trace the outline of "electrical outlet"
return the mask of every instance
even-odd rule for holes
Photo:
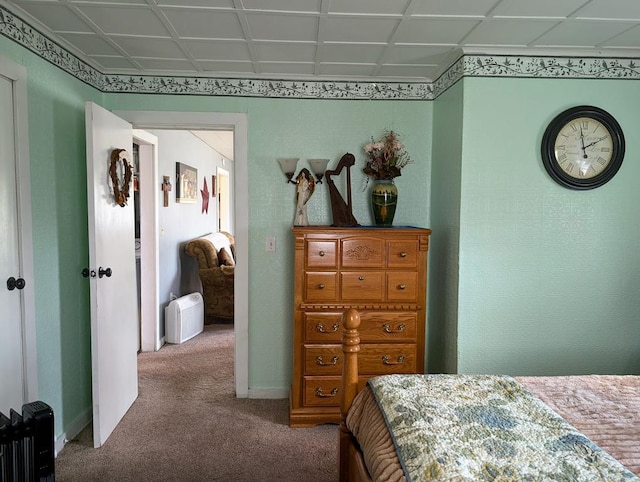
[[[276,250],[276,237],[274,236],[267,236],[266,239],[266,244],[265,248],[267,252],[275,252]]]

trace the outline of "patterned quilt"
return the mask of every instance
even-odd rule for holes
[[[463,481],[634,481],[640,480],[617,461],[579,432],[511,377],[490,375],[390,375],[370,379],[369,383],[379,405],[393,439],[407,480],[412,481],[456,480]]]

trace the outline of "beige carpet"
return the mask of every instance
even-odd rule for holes
[[[206,325],[204,333],[181,345],[166,345],[159,352],[139,354],[139,397],[103,447],[93,450],[91,426],[84,430],[77,439],[69,442],[56,459],[56,478],[58,482],[91,481],[332,481],[337,480],[338,425],[324,425],[308,429],[291,429],[288,425],[288,400],[236,399],[234,395],[233,372],[233,325]]]

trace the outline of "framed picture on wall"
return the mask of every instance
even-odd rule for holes
[[[197,194],[198,190],[197,185],[197,169],[180,162],[176,162],[176,203],[197,203]]]

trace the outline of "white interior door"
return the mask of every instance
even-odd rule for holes
[[[0,411],[8,416],[10,407],[19,410],[24,402],[24,377],[22,333],[21,290],[16,289],[15,280],[21,279],[17,214],[17,187],[12,82],[0,74],[0,245],[0,280],[4,286],[0,286],[0,354]],[[14,286],[11,290],[7,283],[10,278],[14,278]]]
[[[131,154],[132,142],[132,128],[130,124],[97,105],[87,101],[86,108],[87,155],[87,182],[89,230],[89,257],[91,308],[92,384],[94,446],[99,447],[105,442],[138,395],[137,364],[137,341],[138,319],[135,260],[133,196],[123,208],[114,201],[109,173],[111,153],[114,149],[125,149]]]
[[[217,167],[217,180],[219,219],[219,230],[233,233],[231,226],[231,205],[230,192],[229,173],[227,170]]]

